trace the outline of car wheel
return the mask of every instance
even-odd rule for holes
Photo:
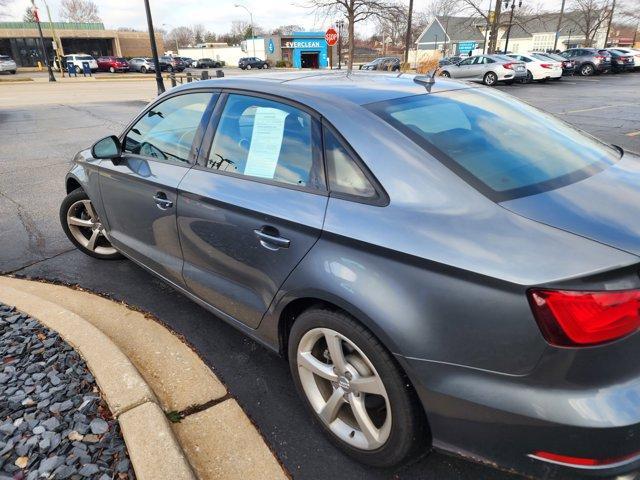
[[[594,74],[595,73],[595,69],[593,65],[589,64],[585,64],[581,66],[580,71],[581,75],[584,76],[590,76]]]
[[[101,259],[109,260],[122,258],[121,254],[111,245],[103,226],[87,194],[81,189],[76,189],[66,196],[60,207],[60,219],[64,232],[72,243],[82,252],[90,256]]]
[[[447,71],[442,71],[441,74],[442,77],[451,78],[451,76],[449,72]]]
[[[79,65],[78,67],[76,64],[75,69],[76,74],[78,74],[82,73],[82,70]]]
[[[172,73],[174,70],[172,66],[168,66],[166,70],[170,73]]]
[[[531,71],[527,70],[527,74],[525,80],[522,82],[528,84],[533,82],[534,80],[533,73],[532,75]]]
[[[377,467],[400,465],[425,449],[429,435],[424,413],[408,380],[390,354],[370,332],[348,315],[326,309],[310,309],[301,314],[293,325],[288,344],[289,363],[297,390],[311,412],[333,443],[360,462]]]
[[[140,72],[143,74],[146,74],[147,72],[147,68],[143,66],[140,68]]]
[[[498,78],[496,74],[493,72],[487,72],[484,77],[483,79],[483,83],[488,86],[494,86],[498,82]]]
[[[250,64],[245,67],[248,71],[249,70],[253,68],[252,67]]]
[[[109,70],[110,73],[115,73],[116,71],[114,67],[110,67]]]
[[[269,67],[270,66],[266,63],[265,63],[262,68],[264,69],[268,69]]]
[[[562,80],[562,77],[558,77],[554,78],[554,81],[558,81]]]
[[[16,74],[16,70],[10,70],[10,74],[15,75]]]

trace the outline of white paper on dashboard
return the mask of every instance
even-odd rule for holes
[[[258,107],[255,114],[251,142],[244,172],[245,175],[273,179],[274,177],[283,139],[284,125],[287,112],[279,109],[264,107]]]

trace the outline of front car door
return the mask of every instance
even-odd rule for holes
[[[451,72],[452,77],[457,78],[469,78],[472,73],[470,70],[472,64],[477,57],[470,57],[460,62],[448,70]]]
[[[197,165],[187,173],[180,186],[178,226],[184,257],[183,275],[188,289],[215,309],[251,327],[256,327],[283,282],[319,238],[328,197],[324,177],[319,119],[312,113],[299,106],[255,94],[228,93],[223,95],[217,107]]]
[[[109,237],[113,245],[129,257],[175,284],[182,285],[182,257],[176,225],[177,186],[195,161],[195,145],[202,137],[202,129],[217,95],[211,91],[190,91],[166,98],[151,106],[130,127],[122,137],[123,157],[116,161],[102,161],[100,165],[100,189],[107,220]]]

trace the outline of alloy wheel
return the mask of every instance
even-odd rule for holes
[[[485,85],[490,86],[492,86],[496,84],[498,79],[496,74],[492,72],[488,72],[484,77],[484,81]]]
[[[449,72],[445,71],[444,70],[441,74],[441,76],[448,78],[452,77],[451,76]]]
[[[324,328],[314,328],[305,333],[297,347],[297,362],[300,381],[308,401],[318,417],[336,437],[351,446],[363,450],[374,450],[383,446],[388,439],[391,431],[391,411],[388,394],[380,377],[372,363],[362,351],[349,339],[335,330]]]
[[[591,65],[587,64],[581,68],[581,74],[584,76],[589,76],[593,74],[594,70],[594,69]]]
[[[103,226],[89,199],[75,201],[67,211],[66,219],[69,230],[77,242],[87,250],[102,255],[113,255],[117,253],[116,249],[111,246]]]

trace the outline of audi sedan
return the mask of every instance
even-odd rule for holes
[[[108,137],[76,155],[66,179],[67,196],[59,209],[62,225],[72,243],[87,255],[106,260],[127,257],[230,324],[287,359],[296,388],[317,424],[338,447],[361,462],[380,467],[403,464],[432,448],[537,477],[614,477],[640,469],[640,226],[635,220],[640,202],[640,157],[594,138],[503,93],[448,79],[405,75],[328,72],[324,74],[277,73],[203,81],[174,88],[151,103],[119,135]]]

